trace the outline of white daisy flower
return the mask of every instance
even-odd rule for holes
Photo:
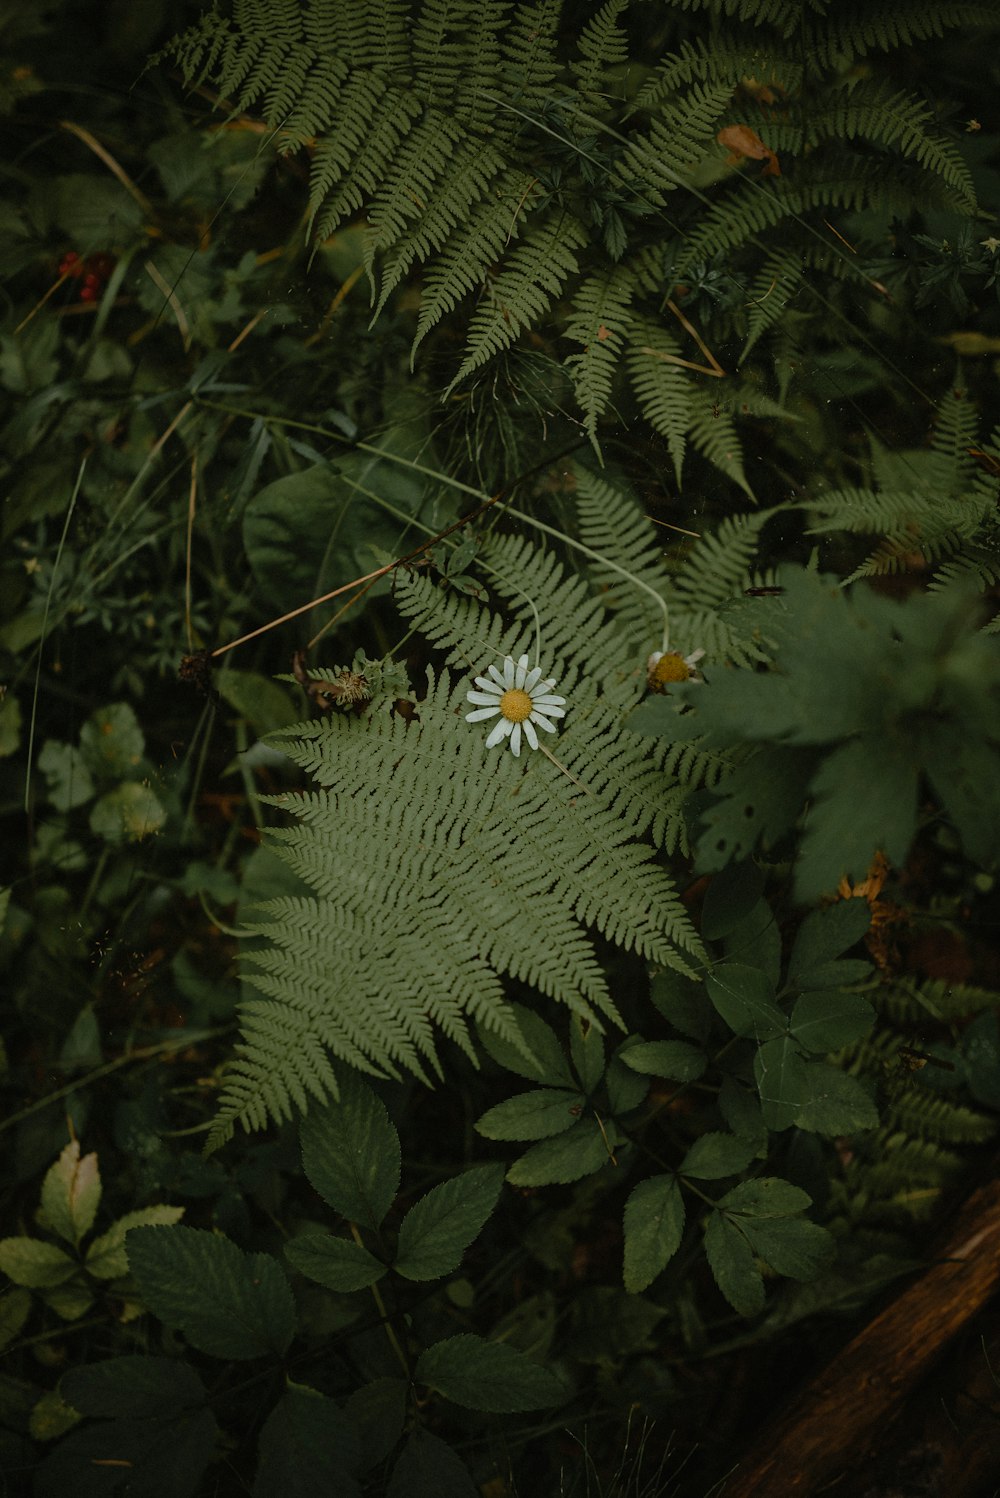
[[[467,692],[467,698],[478,710],[466,713],[466,721],[476,722],[500,715],[486,741],[486,748],[492,748],[508,738],[513,756],[519,756],[523,733],[531,750],[539,747],[535,726],[551,733],[555,733],[555,724],[548,720],[565,716],[565,698],[551,693],[556,681],[542,679],[541,667],[529,668],[528,655],[522,655],[517,662],[509,654],[503,661],[502,671],[492,664],[488,668],[489,676],[475,677],[475,683],[481,690]]]
[[[654,691],[663,692],[670,684],[689,680],[699,683],[703,683],[703,678],[697,668],[698,663],[705,655],[705,649],[699,648],[685,656],[673,651],[654,651],[647,660],[647,680],[649,688]]]

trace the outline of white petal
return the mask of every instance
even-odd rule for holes
[[[511,734],[511,741],[510,745],[512,753],[517,758],[520,752],[521,730],[522,726],[520,722],[515,722],[513,726]]]
[[[537,712],[532,712],[530,717],[533,722],[544,730],[553,733],[556,731],[555,726]]]
[[[705,656],[706,652],[704,648],[698,648],[684,658],[686,664],[690,667],[694,666]]]
[[[513,725],[507,720],[502,718],[493,729],[487,739],[485,747],[492,748],[501,742],[503,738],[510,735]]]
[[[537,712],[550,717],[560,718],[565,716],[565,710],[561,707],[549,702],[544,701],[533,704],[532,716]]]
[[[538,742],[536,733],[530,719],[523,721],[523,731],[528,743],[533,751],[538,749]]]
[[[499,710],[499,696],[495,693],[469,691],[466,695],[469,702],[481,705],[490,705],[495,709]]]
[[[519,659],[517,663],[514,684],[516,688],[523,689],[525,684],[525,679],[528,673],[529,659],[525,653]]]
[[[506,690],[509,684],[505,682],[504,677],[495,665],[491,664],[487,668],[490,674],[498,684],[501,691]]]
[[[523,688],[530,694],[538,682],[541,676],[541,667],[536,666],[529,672],[524,681]]]
[[[497,705],[487,708],[480,708],[475,711],[465,714],[465,720],[469,722],[475,722],[484,720],[496,716],[500,711]]]
[[[562,696],[554,694],[544,694],[536,693],[532,695],[533,705],[545,706],[554,705],[565,705],[566,699]]]
[[[485,677],[475,677],[475,684],[484,690],[490,692],[499,697],[504,689],[502,683],[498,684]]]
[[[507,656],[504,661],[503,666],[503,680],[506,690],[513,689],[515,677],[515,666],[512,656]]]

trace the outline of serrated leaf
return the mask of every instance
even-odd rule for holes
[[[347,1219],[377,1231],[399,1189],[401,1158],[399,1136],[381,1100],[355,1072],[345,1070],[340,1079],[340,1100],[309,1111],[301,1126],[302,1158],[307,1177],[326,1202]]]
[[[466,1408],[493,1413],[508,1413],[554,1406],[563,1402],[568,1392],[561,1379],[506,1343],[492,1342],[468,1332],[432,1345],[421,1354],[414,1372],[415,1381],[426,1385]]]
[[[170,1226],[181,1221],[185,1208],[163,1204],[135,1210],[116,1220],[106,1232],[92,1241],[88,1248],[85,1261],[88,1272],[100,1279],[122,1278],[129,1272],[125,1243],[126,1235],[130,1229],[142,1226]]]
[[[86,1424],[63,1439],[34,1471],[34,1498],[65,1498],[69,1492],[87,1498],[122,1490],[121,1483],[127,1482],[127,1491],[143,1498],[178,1498],[201,1491],[201,1480],[221,1436],[215,1421],[208,1409],[198,1409],[170,1419],[119,1419]]]
[[[761,899],[723,939],[722,946],[726,958],[738,962],[751,957],[750,965],[760,970],[776,991],[780,981],[782,946],[781,929],[767,900]]]
[[[277,682],[256,672],[230,669],[217,673],[214,684],[219,695],[239,714],[247,720],[258,739],[268,733],[299,721],[304,715],[293,701],[289,691]]]
[[[783,1034],[787,1027],[787,1018],[774,1001],[774,990],[763,971],[745,964],[731,962],[718,965],[707,976],[705,986],[713,1005],[736,1036],[752,1036],[760,1042]]]
[[[94,796],[95,789],[92,777],[80,750],[74,746],[48,739],[43,745],[38,760],[38,766],[47,781],[49,802],[58,810],[67,811],[83,804]]]
[[[207,1394],[200,1378],[190,1364],[177,1357],[126,1355],[71,1369],[60,1380],[60,1390],[66,1400],[83,1416],[113,1418],[166,1418],[183,1409],[203,1403]]]
[[[90,830],[112,845],[139,841],[159,831],[166,822],[166,811],[150,788],[136,781],[126,781],[99,798],[92,808],[89,819]]]
[[[411,1208],[400,1225],[394,1270],[408,1279],[425,1280],[440,1278],[457,1268],[466,1249],[478,1234],[494,1208],[502,1188],[504,1172],[499,1164],[472,1168],[432,1189]]]
[[[652,1003],[674,1028],[700,1044],[704,1044],[709,1035],[714,1018],[713,1008],[709,1002],[703,984],[672,971],[666,971],[655,976],[651,982],[650,995]]]
[[[57,1390],[51,1390],[42,1395],[31,1411],[28,1429],[33,1439],[42,1442],[56,1439],[78,1424],[82,1417],[80,1413],[65,1402]]]
[[[46,1172],[41,1191],[40,1224],[76,1247],[92,1227],[101,1198],[102,1188],[96,1152],[81,1157],[79,1141],[74,1139],[65,1146],[58,1159]]]
[[[32,1302],[30,1291],[22,1286],[15,1286],[0,1294],[0,1349],[7,1346],[21,1331],[30,1313]]]
[[[586,1104],[586,1099],[581,1093],[560,1089],[538,1089],[508,1098],[487,1111],[475,1124],[476,1131],[488,1139],[524,1141],[551,1137],[572,1127]]]
[[[683,1197],[675,1175],[657,1175],[639,1183],[630,1194],[624,1210],[624,1285],[627,1292],[637,1294],[646,1289],[661,1272],[677,1250],[683,1237],[685,1214]]]
[[[859,899],[847,899],[811,912],[804,918],[795,939],[789,961],[787,980],[790,987],[802,989],[820,988],[827,985],[816,982],[814,971],[837,959],[864,936],[870,925],[870,911],[866,901]]]
[[[531,1081],[576,1090],[576,1083],[570,1071],[566,1056],[553,1029],[540,1017],[523,1005],[511,1003],[510,1010],[524,1041],[526,1050],[522,1051],[510,1041],[483,1026],[478,1027],[478,1037],[487,1054],[500,1065]]]
[[[253,1488],[253,1498],[327,1498],[335,1492],[338,1498],[360,1498],[361,1489],[355,1474],[360,1464],[360,1448],[356,1430],[334,1400],[309,1387],[291,1382],[264,1424],[258,1441],[258,1465]]]
[[[717,1210],[711,1214],[706,1225],[704,1245],[709,1265],[720,1290],[734,1310],[744,1316],[753,1317],[763,1309],[765,1302],[765,1290],[762,1276],[755,1262],[753,1251],[744,1235]]]
[[[718,1098],[718,1105],[723,1118],[734,1134],[753,1143],[759,1152],[767,1143],[768,1132],[764,1122],[759,1097],[742,1086],[730,1075],[723,1079]]]
[[[828,1230],[810,1221],[800,1218],[783,1218],[767,1220],[744,1218],[741,1225],[757,1256],[762,1259],[777,1273],[798,1280],[808,1281],[817,1277],[836,1258],[836,1240]]]
[[[167,1325],[182,1332],[194,1347],[217,1358],[248,1359],[269,1355],[280,1356],[287,1350],[296,1329],[295,1306],[288,1283],[276,1260],[266,1254],[246,1254],[228,1239],[206,1231],[183,1226],[134,1228],[129,1232],[126,1243],[129,1270],[135,1279],[144,1304]]]
[[[780,1218],[800,1213],[811,1205],[811,1198],[804,1190],[778,1177],[761,1177],[740,1184],[730,1190],[717,1204],[719,1208],[731,1213],[739,1213],[758,1219]]]
[[[386,1498],[480,1498],[480,1492],[464,1463],[454,1450],[431,1432],[419,1426],[410,1434],[394,1466],[386,1491]]]
[[[810,1051],[824,1053],[839,1049],[868,1034],[875,1022],[875,1011],[869,1003],[859,995],[846,993],[834,988],[828,988],[801,994],[794,1006],[789,1024],[790,1033]]]
[[[62,1319],[68,1321],[76,1320],[88,1310],[94,1302],[94,1295],[86,1284],[79,1280],[71,1280],[61,1285],[40,1291],[44,1303]]]
[[[702,1050],[683,1041],[654,1041],[650,1042],[638,1042],[620,1057],[629,1068],[644,1075],[658,1076],[680,1082],[694,1081],[703,1074],[707,1066],[707,1057]]]
[[[506,1179],[512,1184],[519,1186],[536,1186],[567,1183],[578,1180],[599,1170],[609,1162],[609,1144],[612,1149],[618,1141],[617,1135],[609,1134],[606,1140],[593,1118],[582,1119],[570,1130],[554,1138],[536,1143],[509,1168]]]
[[[709,883],[701,913],[701,929],[703,937],[709,941],[717,941],[729,935],[759,903],[765,882],[763,873],[751,859],[728,865],[713,876]]]
[[[640,1036],[628,1036],[614,1052],[609,1062],[605,1076],[609,1105],[613,1115],[619,1116],[640,1107],[649,1092],[649,1083],[647,1079],[627,1066],[623,1059],[624,1053],[643,1041]]]
[[[758,1085],[763,1118],[769,1129],[780,1131],[796,1123],[811,1095],[806,1064],[794,1039],[788,1035],[766,1042],[760,1046],[754,1059],[754,1075]]]
[[[0,1268],[15,1284],[34,1289],[44,1289],[62,1285],[77,1272],[77,1263],[60,1248],[29,1237],[12,1237],[0,1241]]]
[[[832,1137],[876,1128],[879,1122],[878,1111],[870,1094],[859,1080],[835,1067],[819,1061],[807,1065],[808,1098],[794,1120],[797,1126],[805,1131],[819,1133]]]
[[[315,1282],[337,1292],[347,1294],[376,1283],[387,1271],[387,1267],[360,1244],[325,1233],[306,1233],[290,1240],[284,1247],[285,1258],[292,1267]]]
[[[573,1066],[585,1094],[589,1097],[598,1086],[604,1074],[605,1056],[603,1037],[595,1024],[574,1014],[570,1019],[570,1049]]]
[[[710,1133],[702,1134],[694,1143],[678,1168],[679,1174],[700,1179],[718,1179],[737,1174],[747,1167],[756,1154],[756,1143],[726,1133]]]
[[[358,1387],[346,1401],[345,1412],[359,1433],[360,1471],[367,1471],[388,1457],[402,1433],[407,1407],[408,1383],[405,1379],[384,1377]]]

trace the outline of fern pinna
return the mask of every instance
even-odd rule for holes
[[[214,1140],[224,1139],[237,1119],[255,1128],[335,1092],[335,1060],[377,1075],[440,1074],[436,1043],[440,1034],[473,1056],[469,1022],[519,1044],[505,983],[530,987],[600,1025],[619,1017],[593,945],[592,931],[662,968],[691,973],[703,952],[658,851],[686,845],[682,808],[690,788],[719,778],[726,757],[685,744],[683,753],[628,731],[622,719],[647,690],[647,658],[664,640],[664,616],[670,607],[673,649],[697,645],[692,629],[704,629],[714,652],[749,660],[754,649],[707,603],[695,611],[658,561],[649,526],[632,502],[592,475],[579,473],[576,498],[590,575],[569,572],[554,548],[515,535],[493,534],[483,543],[477,569],[494,594],[489,604],[442,585],[423,570],[397,577],[397,605],[432,645],[446,652],[443,664],[428,668],[413,711],[396,712],[387,693],[360,714],[339,711],[281,732],[274,741],[315,780],[314,791],[272,798],[296,823],[270,833],[272,844],[310,891],[269,901],[247,930],[266,942],[245,957],[249,982],[259,993],[242,1007],[243,1044],[229,1072]],[[541,661],[568,705],[551,751],[519,758],[487,747],[480,725],[464,721],[471,678],[492,663],[526,654]],[[733,584],[746,569],[745,537],[709,546],[710,563]],[[611,501],[620,521],[613,536],[605,509]],[[706,565],[696,550],[687,569],[693,577]]]
[[[957,143],[939,125],[930,104],[878,76],[879,54],[941,34],[945,27],[989,25],[996,12],[990,4],[838,5],[781,0],[664,0],[652,28],[646,0],[608,0],[581,16],[567,0],[232,0],[230,15],[213,8],[166,49],[189,84],[211,82],[227,106],[261,113],[280,152],[310,151],[309,216],[315,239],[360,217],[375,318],[400,288],[416,289],[413,353],[464,303],[463,348],[443,383],[449,393],[532,333],[568,376],[595,449],[606,410],[636,411],[667,439],[678,479],[689,445],[749,493],[732,412],[763,415],[744,397],[720,401],[713,380],[735,381],[733,369],[705,363],[705,344],[679,304],[714,286],[697,315],[703,320],[722,301],[731,325],[723,336],[745,343],[743,359],[793,298],[798,313],[828,321],[830,289],[846,278],[853,295],[875,295],[866,266],[828,222],[835,211],[890,207],[902,218],[927,203],[975,213],[972,176]],[[455,355],[451,332],[436,345],[436,368]],[[690,11],[703,11],[711,36],[692,35]]]

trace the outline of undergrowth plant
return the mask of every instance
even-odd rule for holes
[[[746,1433],[815,1347],[814,1317],[860,1317],[870,1296],[920,1266],[936,1211],[969,1181],[995,1137],[1000,1056],[995,979],[998,717],[995,410],[1000,326],[994,6],[771,0],[488,0],[160,0],[105,6],[0,7],[12,67],[0,79],[4,154],[0,614],[0,939],[5,1237],[0,1243],[0,1466],[37,1494],[355,1494],[360,1498],[719,1490]]]

